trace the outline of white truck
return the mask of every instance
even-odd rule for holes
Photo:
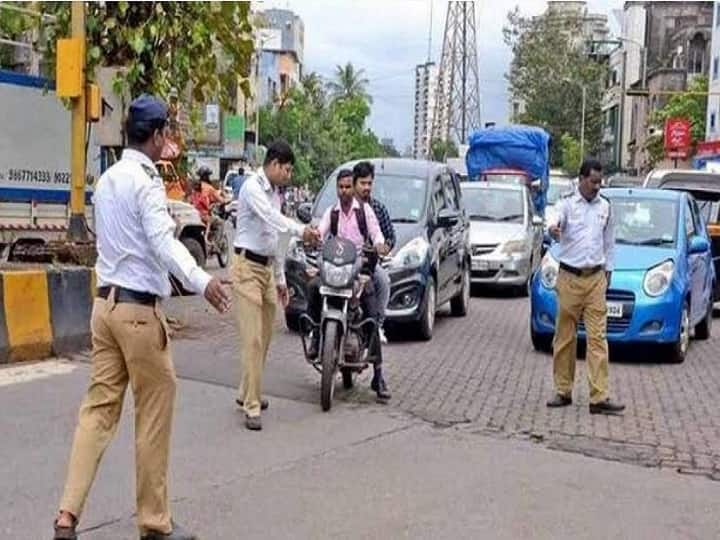
[[[53,82],[43,78],[0,70],[0,116],[2,123],[0,130],[0,261],[34,260],[48,242],[65,238],[70,212],[70,135],[71,113],[55,95]],[[91,132],[87,158],[86,215],[89,227],[93,229],[93,215],[91,201],[93,186],[100,173],[100,151]]]

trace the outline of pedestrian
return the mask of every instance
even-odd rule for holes
[[[547,403],[547,407],[563,407],[571,404],[576,360],[577,325],[581,318],[585,325],[587,337],[587,365],[590,394],[589,413],[594,414],[620,414],[626,407],[609,399],[606,300],[606,292],[611,280],[614,256],[614,225],[610,201],[599,193],[602,180],[602,165],[594,159],[587,159],[581,165],[577,190],[561,197],[556,206],[557,217],[549,227],[549,234],[559,242],[559,270],[557,280],[558,309],[553,347],[553,365],[555,396]]]
[[[376,216],[385,241],[379,249],[380,256],[387,256],[394,247],[396,240],[395,232],[391,217],[385,205],[372,195],[375,170],[371,162],[361,161],[354,166],[353,173],[356,195],[361,202],[369,204]],[[378,328],[379,337],[382,343],[388,343],[383,327],[390,296],[390,278],[386,269],[378,264],[373,275],[373,280],[379,303]]]
[[[141,539],[191,540],[197,537],[185,531],[171,519],[167,482],[171,430],[176,384],[167,323],[158,300],[171,295],[169,272],[181,280],[185,287],[203,295],[221,313],[230,308],[230,296],[219,279],[213,278],[200,268],[187,250],[174,236],[175,225],[167,210],[167,201],[162,180],[153,162],[160,158],[167,134],[167,105],[155,97],[144,94],[130,104],[126,124],[128,144],[120,160],[101,176],[94,194],[98,258],[96,268],[98,288],[92,311],[92,369],[90,385],[80,410],[69,462],[67,478],[58,516],[54,525],[56,540],[77,539],[76,528],[102,456],[117,429],[127,385],[132,387],[135,409],[137,518]]]
[[[279,240],[279,233],[288,233],[302,237],[306,243],[317,243],[320,235],[314,227],[300,225],[282,214],[279,188],[288,184],[291,180],[295,158],[291,148],[285,141],[276,141],[269,146],[262,166],[248,176],[240,191],[237,210],[237,228],[234,242],[233,279],[242,366],[242,374],[236,402],[244,410],[246,417],[246,427],[251,430],[262,430],[261,411],[269,406],[267,399],[262,398],[262,377],[275,319],[277,301],[285,308],[289,299],[284,270],[284,257]]]

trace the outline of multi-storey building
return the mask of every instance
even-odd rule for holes
[[[415,159],[425,159],[430,155],[431,137],[436,97],[438,71],[435,62],[428,62],[416,66],[416,71],[414,119],[413,155]]]

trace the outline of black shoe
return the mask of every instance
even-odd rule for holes
[[[266,398],[261,398],[260,402],[261,406],[261,410],[267,410],[269,406],[269,402]],[[236,404],[240,406],[241,407],[243,407],[243,401],[238,398],[237,400],[236,398]]]
[[[54,523],[54,540],[77,540],[77,535],[76,530],[77,520],[71,526],[67,527],[61,527],[57,525],[57,519]]]
[[[317,359],[319,352],[319,335],[317,332],[313,332],[313,335],[309,339],[310,342],[307,348],[306,354],[308,359],[313,360]]]
[[[547,407],[554,408],[563,407],[568,406],[572,404],[572,398],[568,396],[564,396],[560,394],[556,394],[553,398],[546,403]]]
[[[141,540],[198,540],[197,536],[185,530],[177,524],[173,522],[173,530],[169,533],[164,533],[152,531],[147,532],[145,535],[141,536]]]
[[[255,416],[251,417],[246,415],[246,419],[245,424],[247,429],[255,431],[259,431],[262,430],[262,422],[260,416]]]
[[[391,399],[391,394],[388,389],[383,377],[381,376],[377,376],[372,379],[371,385],[371,389],[376,392],[379,401],[386,401]]]
[[[589,406],[589,410],[590,414],[599,414],[616,415],[620,413],[625,410],[625,405],[619,403],[613,402],[609,399],[605,399],[607,400],[597,403],[591,403]]]

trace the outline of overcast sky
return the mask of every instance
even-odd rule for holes
[[[448,2],[439,0],[267,0],[255,3],[261,8],[277,7],[292,10],[302,18],[305,26],[305,46],[304,73],[315,71],[328,78],[332,76],[335,66],[349,61],[366,72],[373,101],[370,125],[379,137],[390,137],[401,152],[412,143],[414,105],[414,66],[427,60],[432,5],[432,28],[431,59],[439,63]],[[546,2],[542,0],[482,0],[475,2],[477,14],[477,38],[482,115],[481,122],[494,121],[500,124],[507,123],[508,106],[507,83],[504,78],[511,59],[510,51],[503,42],[502,31],[508,9],[518,5],[524,14],[538,14],[545,10]],[[623,0],[589,0],[588,5],[592,12],[607,13],[612,30],[616,30],[612,9],[622,9]]]

